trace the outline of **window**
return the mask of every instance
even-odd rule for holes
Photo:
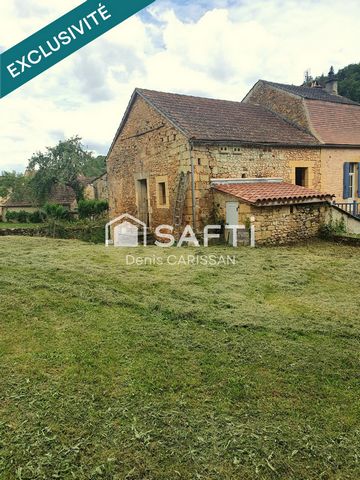
[[[306,167],[296,167],[295,170],[295,184],[299,186],[307,187],[308,185],[308,168]]]
[[[167,202],[166,195],[166,184],[165,182],[161,182],[158,184],[159,194],[158,192],[159,198],[159,204],[162,205],[166,205],[166,200]]]
[[[168,181],[166,176],[161,176],[163,177],[156,177],[156,192],[157,204],[158,208],[169,208],[169,200],[168,185]]]
[[[352,200],[356,198],[358,194],[360,187],[360,173],[359,164],[347,162],[344,165],[344,191],[343,195],[344,199],[348,199]]]

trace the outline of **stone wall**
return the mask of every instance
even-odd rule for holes
[[[216,210],[216,221],[219,223],[226,220],[226,202],[233,202],[239,201],[239,216],[238,220],[239,224],[247,225],[250,221],[251,217],[254,217],[255,233],[256,243],[260,245],[272,245],[287,244],[299,242],[318,236],[320,227],[324,224],[327,212],[331,206],[324,203],[258,207],[245,203],[233,196],[215,191],[213,191],[213,199]]]
[[[306,108],[302,99],[292,94],[273,87],[272,86],[260,81],[249,93],[244,100],[245,103],[251,103],[261,105],[289,120],[297,125],[301,128],[311,132],[311,129],[306,111]]]
[[[282,177],[286,182],[294,183],[295,166],[308,167],[310,183],[308,187],[319,191],[321,186],[320,161],[320,150],[315,148],[282,148],[229,146],[196,146],[193,151],[193,155],[195,166],[195,180],[198,228],[209,222],[213,215],[213,204],[210,183],[211,178],[245,178],[268,177]],[[191,218],[191,200],[187,208],[187,218]]]
[[[320,203],[318,204],[309,204],[289,206],[276,206],[258,208],[253,206],[252,213],[255,217],[256,242],[260,244],[271,244],[275,245],[299,242],[318,236],[320,227],[325,223],[325,213],[329,207]]]
[[[173,215],[174,201],[178,184],[180,171],[190,172],[190,159],[188,141],[177,129],[145,101],[141,98],[137,97],[121,134],[116,141],[108,159],[108,176],[110,216],[112,219],[124,212],[139,217],[139,208],[137,188],[137,180],[146,179],[148,183],[148,198],[150,222],[150,229],[162,224],[173,224]],[[167,179],[167,190],[169,198],[165,206],[158,203],[157,194],[157,180],[160,176],[162,180]],[[187,203],[192,202],[189,188]]]
[[[83,194],[85,199],[90,200],[108,200],[109,196],[108,187],[108,178],[107,174],[105,174],[95,180],[91,183],[85,186]]]
[[[327,211],[326,216],[326,223],[329,224],[343,223],[347,233],[360,235],[360,220],[354,217],[348,213],[339,208],[335,206],[331,206],[331,208]]]

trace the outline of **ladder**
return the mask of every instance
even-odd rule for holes
[[[174,210],[174,227],[177,228],[181,226],[182,222],[183,213],[186,197],[189,181],[189,173],[181,172],[179,178],[175,199]]]

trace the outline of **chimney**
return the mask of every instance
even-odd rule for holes
[[[331,66],[328,76],[328,78],[325,83],[325,90],[330,94],[334,95],[338,95],[338,81],[336,75],[335,75],[333,66]]]

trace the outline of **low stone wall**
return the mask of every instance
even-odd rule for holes
[[[347,236],[343,235],[345,236],[333,236],[332,239],[334,241],[337,243],[345,244],[347,245],[356,246],[360,247],[360,237],[355,237]]]
[[[48,229],[42,228],[0,228],[0,236],[47,236],[48,233]]]
[[[353,216],[335,205],[331,205],[331,208],[328,209],[326,216],[326,223],[338,222],[340,221],[344,223],[345,228],[348,233],[355,234],[360,234],[360,219],[358,219]]]
[[[64,226],[60,224],[55,227],[50,226],[35,228],[0,228],[0,236],[21,236],[44,237],[66,239],[76,239],[93,243],[105,243],[105,226],[99,225],[91,226],[93,225],[83,226]]]
[[[251,213],[255,218],[255,233],[257,244],[276,245],[287,244],[301,242],[318,236],[320,228],[325,220],[325,214],[328,207],[324,204],[306,204],[302,205],[285,206],[251,207]]]

